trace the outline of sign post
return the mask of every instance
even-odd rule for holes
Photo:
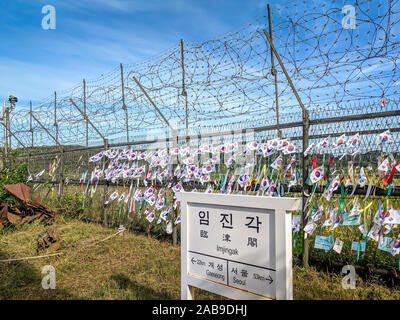
[[[293,299],[292,278],[292,245],[291,216],[290,212],[299,209],[300,199],[290,198],[266,197],[179,192],[177,197],[181,205],[181,296],[182,300],[193,299],[193,287],[195,287],[233,299],[278,299],[289,300]]]

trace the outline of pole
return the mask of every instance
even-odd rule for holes
[[[176,246],[177,244],[177,226],[174,222],[173,224],[172,237],[173,246]],[[173,149],[174,151],[177,146],[177,131],[175,130],[174,129],[172,133],[173,137]],[[175,155],[174,154],[172,159],[173,163],[173,168],[172,172],[174,173],[175,171],[177,160],[177,156]],[[177,213],[175,209],[173,209],[173,220],[175,221],[177,217]],[[177,181],[175,181],[173,182],[177,183]],[[175,180],[175,176],[174,179]]]
[[[84,114],[87,114],[86,99],[86,82],[84,78],[83,81],[83,96]],[[89,126],[87,119],[85,119],[86,131],[86,149],[87,147],[88,149],[88,124]],[[88,171],[89,167],[89,150],[87,149],[86,155],[86,168]]]
[[[308,148],[309,142],[309,121],[308,110],[303,111],[303,149],[302,160],[303,164],[302,173],[303,178],[302,185],[303,186],[302,191],[302,229],[304,229],[306,223],[305,218],[306,220],[306,199],[305,192],[309,193],[308,192],[308,186],[305,182],[308,176],[308,163],[307,159],[304,155],[304,151]],[[303,246],[302,257],[303,267],[308,268],[309,266],[309,239],[307,239],[303,231]]]
[[[5,160],[8,156],[8,139],[7,122],[7,110],[8,112],[7,102],[8,101],[4,100],[3,107],[3,118],[5,130],[4,133],[4,150]]]
[[[181,57],[182,77],[182,96],[186,97],[185,98],[185,114],[186,134],[186,141],[188,141],[188,102],[187,93],[185,87],[185,77],[184,58],[184,43],[182,38],[181,41]]]
[[[7,128],[7,131],[9,135],[14,137],[17,141],[23,148],[27,148],[25,146],[21,141],[22,140],[19,140],[17,136],[10,131],[10,128]],[[2,122],[1,124],[4,126],[5,126]]]
[[[59,147],[60,145],[58,141],[47,129],[33,114],[32,110],[30,113],[33,118],[42,128],[56,143]]]
[[[31,149],[29,153],[30,156],[32,151],[33,151],[34,137],[32,122],[32,103],[30,99],[30,128],[29,132],[31,133]],[[32,171],[32,166],[30,165],[30,171]],[[30,164],[30,162],[28,163]]]
[[[55,90],[54,93],[54,125],[56,129],[56,139],[58,142],[58,132],[57,115],[57,95]]]
[[[60,176],[59,193],[59,197],[62,197],[63,193],[64,185],[64,171],[63,173],[64,167],[64,149],[61,145],[60,147]]]
[[[88,113],[87,112],[86,105],[86,82],[84,78],[83,80],[83,100],[84,114]],[[85,120],[86,124],[86,147],[88,147],[88,123],[87,119]]]
[[[124,86],[123,66],[120,62],[121,76],[121,80],[122,98],[122,108],[125,112],[126,127],[127,145],[129,145],[129,133],[128,116],[128,112],[127,107],[125,103]]]
[[[106,145],[106,140],[109,141],[101,134],[101,133],[97,128],[97,127],[93,125],[93,124],[89,119],[85,113],[80,109],[72,99],[71,97],[70,100],[70,101],[73,106],[80,112],[83,117],[87,122],[97,133],[103,140],[104,141],[104,145]],[[108,146],[108,141],[107,143]]]
[[[59,195],[58,193],[59,198],[61,197],[63,193],[64,183],[64,176],[63,172],[64,166],[64,148],[60,145],[59,144],[60,154],[60,172],[59,176],[60,180],[59,185]],[[54,124],[56,132],[56,136],[55,137],[56,141],[58,141],[59,135],[59,130],[57,120],[57,94],[55,90],[54,92]],[[32,146],[33,144],[33,139],[32,141]]]
[[[171,130],[172,132],[176,131],[174,127],[172,127],[172,126],[159,109],[151,98],[146,91],[142,86],[135,76],[132,76],[133,79],[150,102],[153,106],[157,112],[168,126]]]
[[[274,54],[271,46],[271,73],[274,77],[275,92],[276,110],[276,114],[278,131],[278,135],[279,139],[282,139],[282,134],[279,125],[279,110],[278,91],[277,70],[276,71],[274,60]],[[270,6],[268,3],[267,7],[268,11],[269,29],[269,33],[271,40],[272,41],[273,41],[272,26],[272,18]]]
[[[300,106],[303,111],[305,110],[305,107],[288,73],[280,57],[275,48],[271,39],[265,29],[264,28],[264,33],[267,38],[267,39],[270,44],[271,48],[277,59],[280,65],[294,94]]]
[[[103,204],[103,226],[107,226],[107,208],[105,203],[107,199],[106,196],[107,198],[108,189],[109,185],[109,181],[107,179],[104,193]],[[108,139],[104,139],[104,144],[105,150],[108,150]],[[104,162],[106,161],[104,156]]]
[[[175,149],[177,145],[177,131],[169,122],[165,117],[145,90],[137,79],[133,76],[132,77],[133,79],[147,98],[164,121],[167,124],[171,131],[173,142],[173,148]],[[177,246],[177,227],[173,222],[173,231],[172,236],[173,246]],[[172,159],[173,163],[173,169],[174,167],[175,169],[176,159],[177,159],[175,155],[174,155]],[[176,212],[174,209],[172,215],[174,219],[178,216],[176,216]]]
[[[302,162],[303,166],[302,171],[303,176],[302,187],[302,225],[304,229],[305,221],[306,210],[305,203],[305,192],[308,188],[305,183],[307,177],[308,169],[307,171],[308,162],[303,152],[307,149],[309,136],[308,134],[309,130],[309,116],[308,111],[305,107],[285,67],[279,55],[276,50],[270,37],[264,28],[264,33],[269,43],[274,54],[277,59],[286,78],[302,110],[303,124],[303,145]],[[308,267],[308,240],[303,234],[303,267]]]
[[[11,112],[10,108],[7,108],[7,123],[8,121],[7,125],[8,133],[12,132],[11,131],[11,127],[10,110]],[[11,139],[12,135],[10,134],[8,134],[9,139],[9,143],[10,153],[12,149],[12,141]]]
[[[32,123],[32,103],[30,100],[30,130],[29,130],[31,133],[31,147],[33,150],[34,140],[33,128]]]

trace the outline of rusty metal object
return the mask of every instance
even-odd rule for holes
[[[28,223],[37,219],[46,223],[46,224],[50,224],[56,221],[56,213],[45,207],[36,195],[32,194],[29,187],[22,183],[17,183],[19,184],[4,185],[5,189],[7,190],[19,201],[20,205],[17,207],[7,203],[0,201],[0,228],[4,225],[9,224],[16,225],[26,223]]]
[[[4,185],[4,188],[8,191],[15,197],[19,200],[25,203],[35,203],[41,206],[43,206],[43,205],[38,197],[30,192],[30,187],[29,187],[23,183],[19,183],[17,184],[12,184]]]
[[[52,230],[48,233],[38,235],[37,243],[37,247],[36,251],[38,255],[41,251],[48,249],[47,252],[53,252],[57,251],[60,247],[60,240],[58,234],[54,231],[56,230]]]

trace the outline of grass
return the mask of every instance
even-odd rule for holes
[[[144,299],[148,300],[157,299],[180,299],[180,250],[166,242],[150,239],[143,235],[137,235],[127,232],[96,245],[91,245],[117,232],[117,229],[108,229],[96,224],[86,223],[76,220],[59,222],[52,227],[60,234],[61,244],[61,250],[68,253],[63,256],[16,262],[0,262],[0,299],[7,299]],[[28,226],[24,226],[17,230],[4,232],[0,237],[0,259],[15,257],[36,256],[36,240],[38,235],[51,228],[36,224]],[[49,263],[56,269],[56,290],[44,290],[41,286],[42,277],[41,268]],[[199,297],[204,299],[219,298],[203,292]]]
[[[36,256],[36,237],[41,233],[54,229],[59,233],[61,241],[61,251],[68,253],[62,256],[15,262],[0,262],[0,299],[117,299],[121,300],[130,299],[141,300],[180,299],[180,248],[171,246],[168,242],[148,238],[144,235],[125,232],[123,235],[114,237],[99,244],[95,243],[117,232],[117,230],[105,228],[99,225],[75,220],[61,220],[49,228],[37,223],[21,226],[13,230],[0,230],[0,260],[15,257]],[[375,282],[367,282],[357,279],[357,286],[355,290],[344,290],[341,286],[342,275],[319,272],[312,268],[307,270],[295,266],[293,270],[294,292],[294,299],[400,299],[400,290],[389,289]],[[56,290],[43,290],[41,284],[43,276],[41,272],[42,267],[50,264],[56,269]],[[223,299],[225,298],[197,289],[195,293],[196,299]]]
[[[320,272],[313,268],[306,269],[295,266],[293,270],[294,294],[295,299],[300,300],[400,300],[400,290],[386,287],[373,280],[364,281],[357,276],[356,279],[356,289],[342,289],[342,280],[344,275],[330,273]]]

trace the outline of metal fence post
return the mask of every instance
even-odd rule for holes
[[[177,224],[176,226],[174,222],[173,224],[173,228],[172,237],[173,246],[176,246],[177,244]],[[172,130],[173,142],[173,149],[174,151],[177,146],[177,132],[176,130]],[[174,157],[172,159],[173,163],[173,167],[172,172],[174,173],[176,165],[177,160],[177,156],[173,154],[172,156]],[[173,209],[173,215],[174,221],[177,217],[177,215],[176,210]],[[176,181],[175,182],[176,184]]]
[[[278,86],[277,71],[275,67],[274,57],[274,53],[271,46],[271,73],[274,77],[275,92],[276,110],[276,119],[278,130],[278,138],[282,140],[282,135],[279,124],[279,109],[278,90]],[[268,3],[267,7],[268,11],[269,31],[271,41],[273,40],[272,23],[272,18],[270,6]]]
[[[33,150],[34,144],[34,134],[33,129],[32,112],[32,103],[30,100],[30,128],[29,132],[31,132],[31,147]]]
[[[8,117],[8,112],[7,101],[4,101],[3,109],[3,113],[4,129],[4,149],[5,163],[8,156],[8,123],[7,125]]]
[[[85,115],[87,115],[86,98],[86,82],[84,78],[83,81],[83,106],[84,110],[83,111]],[[88,148],[88,126],[89,126],[87,118],[85,119],[86,129],[86,148]],[[86,156],[86,169],[88,170],[89,165],[88,160],[89,162],[89,152],[87,149]]]
[[[59,180],[60,178],[59,185],[59,192],[58,197],[61,198],[63,193],[64,181],[64,149],[59,143],[60,155],[60,167]],[[58,125],[57,120],[57,95],[55,90],[54,95],[54,124],[56,132],[55,140],[58,141],[59,135]]]
[[[309,135],[308,137],[309,127],[309,116],[308,111],[305,107],[285,67],[282,61],[273,44],[272,40],[264,28],[264,33],[271,47],[271,49],[276,57],[287,80],[300,106],[302,111],[303,121],[303,153],[302,157],[303,161],[303,165],[302,172],[303,178],[301,192],[302,190],[302,225],[304,225],[305,215],[305,191],[307,187],[305,183],[307,176],[307,161],[304,152],[308,146]],[[303,232],[303,266],[308,268],[308,241],[305,237]]]
[[[33,171],[32,169],[31,160],[30,155],[31,157],[31,152],[33,151],[34,143],[34,138],[32,118],[32,102],[30,99],[30,127],[29,131],[31,134],[31,147],[29,153],[29,160],[28,164],[29,172],[32,173],[31,171]]]
[[[177,145],[177,131],[170,123],[154,102],[140,83],[133,75],[132,77],[133,79],[146,97],[153,106],[154,108],[168,126],[171,131],[173,140],[173,148],[175,149]],[[176,246],[177,244],[177,228],[175,224],[173,224],[173,232],[172,236],[173,240],[173,245]],[[176,163],[176,159],[174,155],[173,158],[173,168]],[[176,213],[174,210],[173,213],[174,218],[176,218]]]
[[[108,192],[109,182],[107,179],[104,193],[103,206],[103,226],[107,226],[107,208],[105,203],[107,199],[106,198]],[[108,139],[104,139],[104,144],[105,150],[108,150]],[[105,162],[105,159],[104,160]]]
[[[186,97],[185,98],[185,114],[186,138],[186,142],[188,138],[188,103],[187,92],[185,86],[185,77],[184,58],[184,42],[182,38],[181,40],[181,58],[182,78],[182,96]]]
[[[124,83],[123,66],[121,62],[120,66],[121,74],[121,81],[122,99],[122,108],[125,112],[126,129],[127,145],[128,146],[130,141],[129,140],[129,131],[128,116],[128,112],[127,107],[125,102]]]
[[[308,176],[308,162],[307,157],[304,156],[304,151],[308,148],[309,142],[309,115],[308,110],[304,109],[303,112],[303,142],[302,165],[302,189],[301,187],[302,195],[302,221],[301,225],[303,230],[305,226],[306,208],[306,199],[305,192],[309,193],[308,192],[308,185],[306,185],[306,180]],[[303,232],[302,243],[302,261],[303,267],[308,268],[309,264],[309,241],[306,237],[304,231]]]
[[[64,184],[64,149],[61,145],[60,148],[60,172],[59,193],[59,197],[61,198],[63,194]]]

